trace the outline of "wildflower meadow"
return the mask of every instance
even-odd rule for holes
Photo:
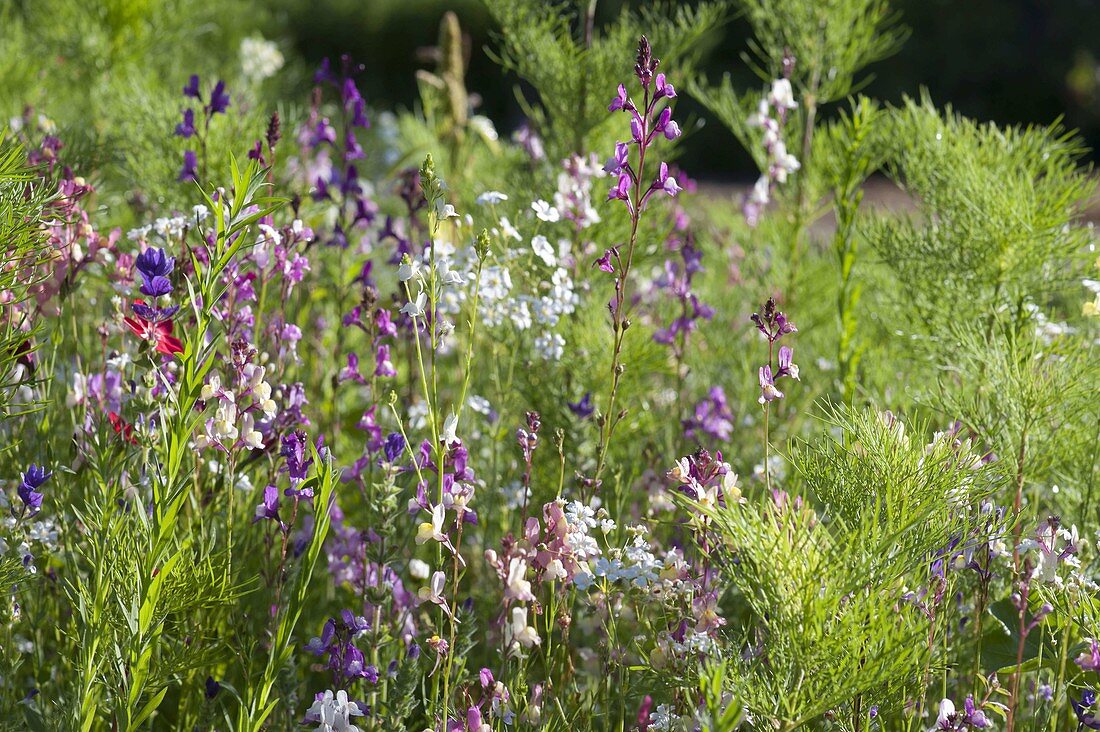
[[[313,64],[256,26],[260,4],[238,0],[41,0],[0,4],[0,730],[318,730],[322,732],[1067,731],[1100,729],[1100,252],[1086,213],[1096,188],[1082,139],[1059,123],[1017,128],[966,118],[918,87],[891,104],[862,93],[875,65],[905,43],[904,19],[885,0],[654,2],[597,20],[597,1],[483,0],[496,31],[487,49],[464,42],[462,14],[444,14],[436,45],[408,79],[418,103],[389,109],[374,102],[363,62],[344,54]],[[704,123],[755,163],[760,177],[739,190],[699,183],[680,161]],[[487,54],[514,84],[524,118],[515,123],[482,115],[470,54]],[[725,55],[757,76],[748,87],[702,70],[700,57],[735,19],[751,28],[752,42]],[[863,201],[869,179],[895,187],[904,203],[888,207]]]

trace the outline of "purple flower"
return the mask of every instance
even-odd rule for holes
[[[1100,717],[1097,716],[1097,710],[1093,709],[1096,699],[1096,695],[1093,689],[1089,688],[1085,688],[1082,692],[1081,699],[1077,700],[1070,696],[1070,703],[1081,725],[1089,729],[1100,730]]]
[[[671,119],[671,108],[665,107],[661,112],[655,125],[652,134],[662,133],[670,141],[676,139],[681,133],[680,129],[677,123]]]
[[[596,260],[593,266],[598,268],[603,271],[609,273],[614,273],[615,269],[611,258],[616,255],[615,248],[605,250],[603,256]]]
[[[608,106],[608,112],[633,109],[634,105],[630,101],[624,84],[618,84],[617,95]]]
[[[726,442],[731,439],[733,428],[733,416],[728,404],[726,396],[721,386],[713,386],[706,397],[695,405],[693,418],[683,420],[684,435],[688,440],[699,441],[705,435],[715,440]]]
[[[33,516],[41,509],[43,494],[37,491],[52,475],[52,471],[48,471],[45,467],[41,467],[32,463],[25,472],[21,473],[21,481],[17,491],[20,499]]]
[[[220,683],[215,680],[210,676],[208,676],[205,682],[205,697],[212,700],[217,696],[221,689]]]
[[[335,82],[336,78],[331,69],[331,64],[328,57],[324,57],[319,67],[314,75],[314,83],[319,84],[325,82]]]
[[[348,381],[353,381],[359,384],[365,384],[366,380],[359,371],[359,359],[357,354],[350,351],[347,355],[347,365],[338,373],[337,382],[342,383]]]
[[[1095,639],[1087,639],[1088,645],[1088,649],[1080,654],[1074,661],[1082,670],[1100,671],[1100,643]]]
[[[174,270],[174,258],[166,255],[163,249],[150,247],[138,255],[134,264],[142,276],[143,282],[140,291],[151,298],[169,294],[173,289],[167,276]]]
[[[665,74],[660,73],[656,75],[655,86],[655,96],[658,98],[662,97],[669,98],[675,98],[677,95],[674,86],[667,82]]]
[[[195,152],[191,150],[186,150],[183,155],[183,164],[177,179],[178,182],[197,181],[197,158]]]
[[[659,173],[654,183],[654,189],[661,189],[671,197],[675,197],[682,189],[678,184],[675,178],[669,175],[669,170],[666,162],[662,162],[659,169]]]
[[[618,175],[628,165],[629,147],[626,143],[621,142],[617,142],[615,146],[615,153],[606,163],[603,168],[604,171],[612,175]]]
[[[404,451],[406,445],[404,437],[399,433],[394,432],[388,435],[385,440],[383,447],[386,462],[390,464],[394,464]]]
[[[316,125],[311,140],[311,146],[317,146],[327,143],[335,146],[337,137],[335,128],[333,127],[328,118],[321,118]]]
[[[630,208],[629,190],[632,183],[632,180],[629,174],[622,172],[619,176],[617,183],[609,191],[607,200],[622,200],[626,202]]]
[[[783,313],[776,310],[774,298],[769,298],[760,313],[753,313],[750,319],[756,324],[757,328],[767,339],[773,343],[784,335],[797,331],[796,327]]]
[[[799,367],[792,362],[793,350],[787,346],[781,346],[778,353],[778,364],[777,377],[788,376],[799,381]]]
[[[268,484],[264,490],[262,503],[256,507],[253,523],[263,520],[272,520],[277,521],[282,525],[279,515],[279,494],[277,486]]]
[[[354,127],[365,128],[371,127],[365,112],[365,101],[360,97],[352,102],[352,116],[350,124]]]
[[[189,78],[188,84],[184,86],[182,92],[185,97],[190,97],[201,101],[200,82],[199,76],[196,74],[192,74]]]
[[[293,483],[298,483],[306,478],[309,467],[312,463],[312,458],[306,458],[308,441],[304,432],[296,431],[283,437],[280,454],[286,461],[285,469]],[[288,491],[286,495],[297,495]],[[312,491],[310,495],[305,497],[312,497]]]
[[[386,344],[380,344],[377,349],[376,354],[376,363],[375,376],[380,377],[392,377],[398,374],[390,359],[390,347]]]
[[[379,337],[386,336],[396,336],[397,332],[396,324],[393,322],[389,310],[379,308],[375,313],[374,321]]]
[[[572,413],[582,419],[586,419],[592,415],[594,411],[594,407],[592,403],[592,396],[590,392],[585,392],[581,399],[574,403],[567,401],[567,405]]]
[[[175,135],[180,136],[186,139],[194,135],[196,132],[194,125],[194,112],[191,108],[183,111],[183,121],[177,125],[175,129]]]
[[[778,399],[783,398],[784,394],[776,388],[770,365],[766,365],[759,368],[759,383],[761,390],[761,395],[758,401],[762,405]]]
[[[230,99],[225,87],[225,82],[219,79],[211,93],[211,99],[208,108],[209,115],[224,113],[230,104]]]

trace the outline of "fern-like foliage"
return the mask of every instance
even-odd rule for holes
[[[647,35],[666,69],[673,69],[677,77],[685,79],[709,32],[722,23],[726,12],[719,3],[702,3],[693,7],[669,2],[651,3],[639,11],[624,11],[612,25],[596,29],[594,17],[595,3],[572,0],[484,0],[501,30],[492,53],[500,65],[533,87],[538,100],[521,99],[525,109],[546,142],[551,159],[561,159],[568,151],[587,152],[597,148],[590,136],[608,117],[606,106],[616,87],[632,72],[629,64],[640,35]]]

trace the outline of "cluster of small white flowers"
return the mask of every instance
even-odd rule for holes
[[[568,270],[558,265],[559,257],[549,240],[543,236],[535,236],[530,243],[538,261],[555,268],[549,278],[537,283],[538,293],[518,292],[507,263],[488,264],[482,268],[479,285],[475,270],[476,254],[471,246],[458,250],[448,243],[438,241],[435,246],[436,266],[444,283],[459,286],[442,288],[438,307],[443,314],[457,315],[474,294],[476,286],[480,322],[488,328],[510,327],[524,333],[540,326],[532,344],[537,355],[544,360],[559,360],[564,354],[566,343],[564,338],[553,330],[563,318],[575,312],[580,300],[574,282]],[[402,263],[398,279],[406,280],[420,276],[426,266],[422,261]],[[507,199],[502,193],[487,192],[478,197],[484,206]],[[509,250],[501,255],[506,259],[516,259],[525,256],[520,250]],[[567,251],[568,242],[561,246]],[[502,225],[508,222],[502,217]]]
[[[534,341],[534,347],[536,352],[543,360],[552,361],[559,361],[564,354],[565,340],[561,335],[551,332],[547,332],[537,336]]]
[[[157,218],[153,223],[127,231],[127,238],[132,241],[147,242],[151,234],[164,241],[176,241],[183,237],[187,229],[195,226],[209,217],[209,209],[205,206],[200,204],[192,207],[192,211],[190,216],[177,215],[177,216]]]
[[[249,81],[258,82],[271,77],[284,66],[284,57],[276,44],[261,37],[250,37],[242,40],[240,48],[240,61],[243,74]]]
[[[1035,333],[1046,345],[1061,337],[1074,334],[1077,330],[1064,321],[1051,321],[1039,307],[1033,303],[1026,303],[1024,308],[1031,316],[1035,324]]]
[[[590,571],[577,574],[574,581],[580,590],[587,590],[597,578],[603,578],[611,582],[625,581],[639,588],[646,588],[659,581],[661,570],[665,569],[665,564],[656,558],[648,541],[643,536],[636,536],[631,544],[623,549],[611,549],[606,556],[602,556],[591,563]]]

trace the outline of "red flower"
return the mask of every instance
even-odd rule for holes
[[[132,444],[138,444],[138,440],[133,434],[133,429],[132,425],[125,421],[120,415],[112,411],[108,413],[108,418],[111,426],[115,433],[121,436],[123,439]]]
[[[152,322],[135,314],[124,318],[124,322],[139,338],[154,343],[156,351],[166,355],[171,355],[184,352],[182,341],[172,335],[173,329],[173,323],[169,320]],[[143,304],[143,300],[135,299],[134,304],[139,305]]]

